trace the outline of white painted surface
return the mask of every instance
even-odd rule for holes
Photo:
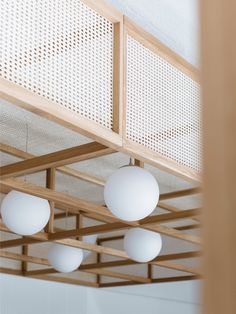
[[[197,65],[198,63],[198,35],[199,31],[198,14],[198,0],[183,0],[179,1],[173,0],[106,0],[116,7],[131,19],[141,26],[146,30],[151,33],[157,38],[192,64]]]
[[[200,283],[196,281],[192,282],[170,283],[166,284],[124,287],[104,289],[97,289],[44,281],[0,274],[0,313],[3,314],[157,314],[198,314],[200,310],[200,303],[197,297]]]

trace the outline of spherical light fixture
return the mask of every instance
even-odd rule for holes
[[[137,262],[143,263],[148,262],[152,260],[156,257],[157,257],[161,250],[162,246],[162,240],[160,234],[147,230],[146,230],[139,228],[135,228],[128,230],[128,231],[125,236],[124,241],[124,247],[126,252],[131,259]]]
[[[59,244],[53,244],[50,249],[48,255],[48,259],[53,268],[59,272],[66,273],[68,273],[78,269],[83,259],[83,251],[82,249],[68,246]]]
[[[5,225],[12,231],[17,234],[22,235],[32,235],[40,231],[45,227],[48,222],[50,215],[50,208],[49,203],[47,200],[31,195],[13,190],[8,193],[3,200],[1,206],[1,213],[2,219]]]
[[[95,244],[97,239],[97,235],[95,233],[94,235],[90,235],[84,236],[82,237],[82,241],[87,243],[94,244]],[[91,253],[91,251],[87,250],[83,250],[83,253],[84,259],[88,257]]]
[[[135,166],[125,166],[115,171],[108,179],[105,185],[104,192],[104,200],[109,210],[118,218],[127,221],[136,221],[144,218],[151,214],[156,207],[159,199],[159,189],[158,184],[154,176],[145,169]]]

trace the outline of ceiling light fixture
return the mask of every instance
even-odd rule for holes
[[[109,210],[118,218],[127,221],[136,221],[144,218],[151,214],[156,207],[159,199],[159,189],[157,181],[151,173],[144,169],[133,165],[125,166],[115,171],[108,179],[105,185],[104,192],[104,200]]]
[[[45,227],[49,220],[50,214],[50,208],[49,203],[47,200],[31,195],[13,190],[7,194],[3,200],[1,206],[1,214],[3,222],[11,231],[17,234],[26,236],[27,235],[32,235],[40,231]]]
[[[143,228],[132,228],[134,229],[129,229],[124,238],[124,247],[126,252],[131,259],[137,262],[143,263],[148,262],[152,260],[159,255],[160,252],[162,247],[162,240],[160,234],[152,231],[141,229]]]
[[[66,273],[68,273],[78,269],[83,259],[83,251],[82,249],[64,245],[55,243],[51,247],[48,254],[48,259],[53,268],[59,272]]]

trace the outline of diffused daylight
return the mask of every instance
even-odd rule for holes
[[[234,86],[236,46],[232,39],[236,29],[235,17],[236,4],[210,0],[97,0],[0,0],[0,125],[1,129],[0,154],[0,314],[217,314],[233,314],[236,310],[234,291],[236,250],[234,241],[236,237],[235,196],[236,155],[234,137],[236,130],[236,95]]]

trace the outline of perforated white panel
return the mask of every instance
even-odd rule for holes
[[[20,85],[48,99],[109,129],[112,129],[112,109],[113,35],[113,24],[86,6],[80,0],[19,0],[15,1],[7,0],[1,0],[0,36],[1,40],[0,49],[0,75],[4,78]]]
[[[201,165],[201,135],[199,85],[186,75],[159,56],[145,47],[133,38],[128,35],[127,50],[127,117],[126,133],[127,138],[179,163],[195,170],[200,171]]]

